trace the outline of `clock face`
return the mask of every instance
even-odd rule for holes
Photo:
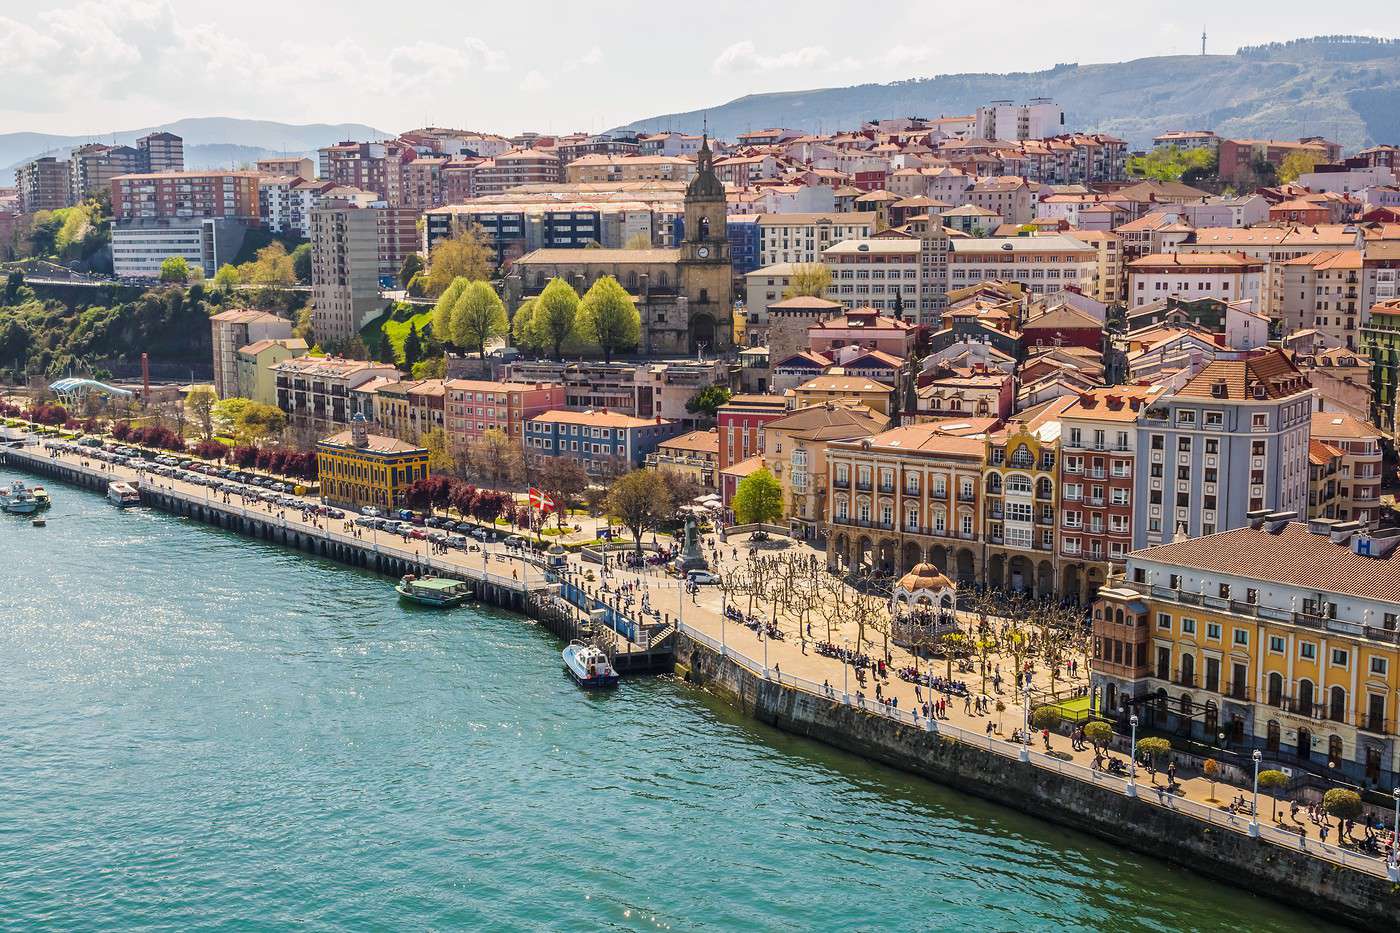
[[[702,259],[710,257],[710,248],[706,246],[700,246],[697,250],[697,255]]]

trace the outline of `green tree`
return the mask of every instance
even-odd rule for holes
[[[453,305],[450,318],[450,332],[453,342],[464,348],[475,349],[484,360],[486,340],[507,336],[509,330],[509,324],[503,303],[488,281],[474,281],[469,283]]]
[[[212,421],[219,433],[232,437],[236,442],[251,444],[280,432],[286,426],[286,416],[279,408],[240,397],[231,397],[217,402],[212,408]]]
[[[638,232],[630,236],[622,248],[630,250],[643,250],[653,248],[653,244],[650,236],[645,233]]]
[[[728,402],[732,396],[731,391],[726,387],[719,385],[711,385],[703,388],[688,400],[685,407],[687,411],[693,414],[703,414],[711,419],[715,418],[719,408]]]
[[[1171,752],[1171,745],[1168,739],[1162,737],[1148,736],[1137,741],[1137,750],[1139,754],[1145,756],[1154,767],[1159,769],[1163,761]]]
[[[575,331],[575,325],[580,299],[574,288],[562,279],[556,277],[550,280],[541,293],[533,302],[532,326],[538,338],[547,346],[552,348],[555,359],[562,359],[561,346]]]
[[[454,471],[457,465],[456,459],[450,449],[446,432],[441,428],[431,428],[420,433],[418,442],[421,447],[428,451],[430,474],[448,474]]]
[[[832,280],[831,270],[825,265],[818,263],[804,263],[795,267],[789,279],[789,283],[783,293],[783,300],[798,297],[810,297],[825,298]]]
[[[1216,166],[1216,157],[1207,147],[1201,147],[1184,150],[1174,146],[1159,147],[1144,155],[1131,157],[1127,161],[1126,169],[1130,177],[1161,181],[1180,181],[1188,172],[1197,177],[1214,173]]]
[[[1059,727],[1063,717],[1059,708],[1051,705],[1045,705],[1034,708],[1029,721],[1034,728],[1053,731]]]
[[[760,468],[742,479],[735,492],[733,503],[737,524],[763,523],[770,524],[780,519],[783,513],[782,490],[776,478],[765,468]]]
[[[1107,747],[1113,738],[1113,728],[1107,723],[1097,719],[1086,724],[1083,730],[1085,739],[1101,751]]]
[[[295,280],[298,284],[310,285],[312,277],[312,261],[313,255],[311,243],[301,243],[295,247],[291,254],[292,267]]]
[[[213,281],[215,289],[227,292],[231,290],[241,282],[241,276],[237,266],[227,263],[217,268]]]
[[[603,351],[606,362],[610,362],[612,353],[636,347],[640,336],[640,314],[633,299],[613,276],[607,275],[597,279],[582,298],[578,310],[578,330],[584,339],[599,346]]]
[[[446,360],[444,355],[437,355],[427,359],[420,360],[411,367],[412,378],[416,380],[435,379],[445,378],[446,370]]]
[[[539,353],[543,351],[546,345],[533,325],[535,299],[528,299],[518,307],[511,322],[511,332],[514,345],[522,350],[534,353]]]
[[[420,360],[422,352],[422,345],[416,324],[410,324],[410,328],[406,334],[403,343],[403,368],[411,372],[414,365]]]
[[[1269,792],[1273,803],[1273,810],[1272,819],[1277,823],[1278,813],[1278,802],[1277,795],[1271,792],[1287,786],[1289,779],[1284,772],[1274,769],[1270,769],[1259,772],[1258,777],[1259,786]]]
[[[1334,788],[1325,792],[1322,803],[1324,811],[1338,820],[1338,837],[1339,841],[1345,836],[1345,821],[1354,820],[1362,814],[1363,810],[1362,800],[1355,791],[1344,788]]]
[[[212,439],[213,429],[212,411],[219,400],[212,386],[206,385],[198,385],[191,388],[184,401],[200,426],[201,439],[206,441]]]
[[[187,283],[191,277],[190,265],[183,256],[170,256],[163,261],[160,268],[159,276],[160,282],[182,284]]]
[[[429,266],[423,280],[424,292],[430,296],[440,296],[455,279],[464,277],[470,281],[489,280],[495,264],[491,249],[487,246],[484,233],[476,225],[471,225],[452,238],[440,241],[433,247],[428,259]]]
[[[444,342],[452,342],[452,313],[456,304],[472,281],[464,277],[459,277],[451,282],[438,298],[434,306],[431,319],[434,333]]]
[[[1305,150],[1292,151],[1284,158],[1277,171],[1277,177],[1280,182],[1286,184],[1293,183],[1302,175],[1313,171],[1320,159],[1317,150]]]
[[[631,532],[634,538],[637,555],[641,556],[641,541],[646,530],[655,528],[669,510],[665,485],[657,472],[646,470],[635,470],[624,475],[614,482],[609,490],[606,503],[609,516]]]
[[[398,273],[398,280],[402,287],[407,289],[414,277],[424,270],[424,264],[422,258],[418,253],[414,252],[405,257]]]

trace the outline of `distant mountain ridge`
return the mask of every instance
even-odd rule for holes
[[[1173,129],[1210,129],[1235,138],[1327,136],[1352,149],[1379,143],[1400,143],[1400,41],[1348,36],[1329,36],[1244,48],[1231,55],[1176,55],[1101,64],[1062,64],[1041,72],[1004,74],[953,74],[881,84],[749,95],[709,109],[640,119],[617,129],[642,132],[673,130],[698,133],[706,122],[711,133],[730,140],[740,133],[774,126],[818,132],[852,128],[871,118],[970,114],[991,100],[1051,97],[1065,109],[1067,130],[1105,132],[1125,138],[1133,147],[1149,147],[1154,135]]]
[[[200,117],[184,119],[157,126],[84,136],[70,136],[21,132],[0,134],[0,185],[11,183],[14,168],[41,155],[65,156],[73,147],[90,142],[131,145],[138,137],[164,129],[185,139],[187,166],[193,168],[227,167],[231,161],[236,163],[285,153],[292,156],[313,154],[317,148],[348,139],[364,140],[391,137],[398,135],[358,123],[300,125],[269,121],[219,117]]]

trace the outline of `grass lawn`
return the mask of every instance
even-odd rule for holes
[[[1091,715],[1090,696],[1084,696],[1065,700],[1055,704],[1063,717],[1076,722],[1088,719]]]
[[[382,332],[394,351],[396,362],[403,363],[403,343],[411,326],[416,326],[420,334],[431,320],[433,312],[431,308],[413,314],[413,305],[408,309],[402,309],[383,315],[366,325],[361,331],[361,336],[367,345],[371,344],[370,336],[377,330]]]

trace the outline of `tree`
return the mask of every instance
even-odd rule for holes
[[[266,288],[285,288],[296,284],[297,280],[293,258],[280,241],[275,241],[258,250],[253,261],[244,264],[239,271],[244,282]]]
[[[612,275],[605,275],[596,280],[581,300],[578,312],[578,329],[583,338],[602,348],[606,362],[610,362],[614,352],[634,348],[640,337],[640,315],[635,302]]]
[[[191,279],[191,272],[189,264],[183,256],[169,256],[160,265],[159,280],[166,283],[185,284]]]
[[[760,468],[747,476],[738,484],[733,501],[737,524],[773,523],[783,515],[782,490],[776,478],[765,468]]]
[[[1174,146],[1163,146],[1155,149],[1145,155],[1131,157],[1127,160],[1126,169],[1130,177],[1163,181],[1182,181],[1189,171],[1196,178],[1214,173],[1216,166],[1216,156],[1206,146],[1184,150]]]
[[[558,525],[562,529],[564,515],[572,504],[588,485],[588,477],[581,463],[575,458],[558,456],[543,458],[534,483],[554,501]]]
[[[1161,737],[1149,736],[1137,741],[1137,749],[1140,755],[1144,755],[1154,768],[1159,768],[1164,758],[1170,754],[1171,745],[1169,740]],[[1152,781],[1155,783],[1155,773]]]
[[[789,283],[782,295],[784,300],[797,297],[809,297],[824,298],[831,284],[832,278],[831,270],[821,263],[804,263],[795,267],[789,278]]]
[[[233,397],[217,402],[212,409],[212,422],[220,433],[233,437],[240,444],[249,445],[280,432],[286,425],[286,416],[279,408],[240,397]]]
[[[403,343],[403,367],[411,372],[413,366],[421,359],[422,349],[422,344],[416,324],[410,324],[410,328],[406,334]]]
[[[556,277],[550,280],[533,304],[532,327],[539,340],[546,346],[552,348],[555,359],[562,359],[560,347],[574,331],[580,299],[574,288],[562,279]]]
[[[1215,758],[1206,758],[1202,764],[1202,772],[1204,777],[1209,781],[1210,787],[1210,796],[1206,799],[1210,802],[1215,802],[1215,785],[1219,778],[1222,769],[1220,764]]]
[[[1100,751],[1105,750],[1113,738],[1113,728],[1107,723],[1097,719],[1086,724],[1083,729],[1084,737]]]
[[[1063,718],[1059,708],[1051,705],[1045,705],[1034,708],[1029,721],[1034,728],[1053,731],[1058,728]]]
[[[1259,772],[1258,777],[1259,786],[1271,792],[1287,786],[1289,779],[1284,772],[1274,769],[1270,769]],[[1277,796],[1271,793],[1270,795],[1273,802],[1273,820],[1277,823]]]
[[[653,248],[653,244],[650,236],[645,233],[639,232],[631,235],[624,244],[623,248],[629,250],[643,250]]]
[[[449,448],[446,432],[441,428],[434,427],[422,432],[418,440],[419,445],[428,451],[430,474],[449,474],[456,468],[456,461]]]
[[[719,408],[730,400],[732,393],[728,388],[720,385],[710,385],[699,390],[686,404],[686,410],[693,414],[703,414],[711,419],[715,418]]]
[[[215,289],[223,291],[230,291],[241,282],[241,276],[237,266],[226,263],[217,269],[213,281]]]
[[[418,361],[410,369],[412,378],[416,380],[435,379],[444,379],[446,374],[446,359],[444,355],[437,355],[430,358]]]
[[[533,321],[534,315],[535,299],[527,299],[517,309],[511,323],[511,334],[515,346],[522,350],[534,353],[540,353],[546,348],[546,342],[541,339]]]
[[[295,279],[298,284],[305,285],[311,284],[312,274],[312,263],[313,255],[311,243],[301,243],[291,253],[292,266]]]
[[[438,298],[432,312],[431,320],[434,333],[444,342],[452,342],[452,316],[455,305],[471,283],[469,279],[461,277],[452,281]]]
[[[450,320],[451,330],[440,335],[445,338],[450,333],[452,341],[463,348],[475,349],[483,360],[486,340],[506,336],[509,331],[509,324],[503,304],[488,281],[473,281],[468,284],[452,307]]]
[[[522,449],[518,441],[512,439],[503,431],[497,428],[489,428],[472,441],[467,448],[467,459],[477,477],[485,481],[493,490],[505,485],[510,485],[519,475],[523,462]]]
[[[641,540],[646,530],[655,527],[666,514],[666,492],[662,480],[654,471],[635,470],[619,478],[610,488],[607,499],[607,508],[610,517],[629,530],[634,537],[637,556],[641,556]]]
[[[414,252],[405,257],[398,273],[398,280],[403,288],[407,289],[412,279],[422,271],[424,267],[423,259],[418,253]]]
[[[1322,803],[1324,811],[1338,820],[1338,837],[1339,841],[1345,836],[1345,822],[1359,817],[1363,811],[1362,800],[1357,792],[1345,788],[1334,788],[1325,792]]]
[[[440,296],[455,279],[463,277],[471,281],[489,280],[495,264],[494,257],[479,226],[471,225],[450,239],[439,241],[432,249],[428,259],[429,267],[423,281],[424,292],[430,296]]]
[[[1302,175],[1312,172],[1320,159],[1317,150],[1302,149],[1291,152],[1284,158],[1277,171],[1277,176],[1279,181],[1286,184],[1295,182]]]
[[[219,400],[212,386],[204,385],[193,386],[187,395],[186,403],[200,425],[201,439],[207,441],[212,439],[213,429],[212,411]]]

